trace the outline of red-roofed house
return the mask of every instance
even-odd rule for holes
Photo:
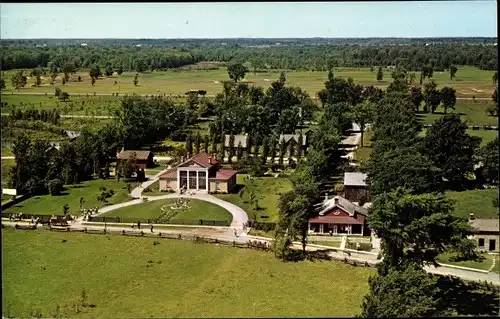
[[[329,233],[330,231],[334,234],[357,235],[362,235],[366,236],[370,235],[370,231],[367,226],[366,219],[368,213],[366,208],[359,206],[340,196],[335,196],[333,199],[327,200],[323,203],[319,215],[313,218],[309,219],[309,233]]]
[[[230,193],[236,185],[236,176],[237,172],[233,170],[221,169],[219,164],[215,158],[205,153],[200,153],[180,164],[175,168],[170,169],[160,176],[160,181],[159,186],[160,190],[172,189],[178,191],[185,190],[212,193]]]

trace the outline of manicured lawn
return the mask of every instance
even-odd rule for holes
[[[450,261],[450,258],[454,256],[456,254],[447,252],[442,254],[438,257],[438,262],[448,264],[465,267],[483,270],[487,270],[488,271],[493,264],[493,258],[492,256],[485,253],[481,254],[485,259],[484,259],[480,261],[460,261],[458,262],[454,261]]]
[[[144,72],[139,75],[139,85],[134,87],[133,78],[136,72],[126,72],[119,76],[99,78],[92,87],[88,72],[84,70],[74,75],[82,77],[82,82],[68,82],[63,87],[58,79],[55,86],[59,86],[64,91],[70,93],[91,94],[96,93],[119,93],[122,97],[125,93],[154,94],[170,94],[183,95],[189,89],[205,89],[208,95],[218,94],[222,88],[222,81],[228,80],[227,70],[222,67],[217,70],[191,70]],[[457,91],[457,96],[471,98],[472,96],[490,98],[495,86],[491,82],[493,71],[480,70],[476,68],[459,66],[455,80],[449,80],[449,72],[434,72],[434,79],[438,85],[438,89],[444,86],[454,87]],[[312,97],[324,87],[324,83],[327,79],[327,72],[299,71],[286,71],[287,84],[304,88]],[[352,77],[355,83],[366,85],[372,85],[384,88],[392,81],[391,74],[394,70],[384,69],[384,78],[379,83],[376,79],[376,70],[372,71],[368,68],[335,68],[335,76],[345,78]],[[257,86],[261,86],[265,89],[278,79],[282,70],[269,70],[265,72],[260,72],[254,75],[252,71],[247,74],[245,80],[250,81]],[[54,93],[54,86],[48,84],[50,80],[43,78],[41,87],[29,87],[21,88],[18,92],[29,93]],[[6,96],[12,92],[12,84],[6,80]],[[10,78],[16,70],[5,71],[5,78]],[[421,75],[416,72],[416,79]],[[69,100],[77,98],[73,95]]]
[[[192,242],[133,237],[59,233],[43,231],[2,230],[3,316],[28,317],[32,311],[40,311],[44,317],[53,317],[57,306],[65,317],[107,318],[112,317],[331,317],[351,317],[361,312],[362,299],[368,289],[368,277],[376,273],[373,269],[352,266],[337,262],[327,261],[282,262],[276,259],[272,253],[207,244],[196,244]],[[87,302],[95,307],[85,307],[81,313],[76,313],[70,308],[74,303],[78,303],[84,288],[88,297]],[[153,245],[153,241],[159,241],[160,245]]]
[[[494,104],[490,101],[478,101],[475,103],[469,100],[458,100],[454,110],[448,110],[448,113],[451,114],[455,113],[460,115],[462,121],[466,121],[468,125],[472,126],[475,125],[491,125],[498,126],[498,118],[493,116],[488,115],[486,111],[489,106]],[[425,124],[432,124],[435,120],[444,115],[444,110],[441,106],[436,109],[436,113],[432,114],[428,113],[423,113],[420,110],[419,116]]]
[[[143,190],[142,195],[145,196],[156,196],[169,194],[166,192],[161,192],[159,189],[159,181],[156,181],[145,189]],[[150,191],[145,191],[148,190]]]
[[[251,219],[255,213],[258,221],[265,221],[274,222],[278,220],[278,205],[280,195],[292,189],[292,185],[290,180],[286,178],[264,177],[254,178],[250,181],[246,179],[247,174],[237,174],[237,184],[242,185],[243,195],[240,199],[240,194],[218,194],[214,196],[232,203],[244,209]],[[252,191],[258,200],[259,210],[254,211],[249,199]]]
[[[372,151],[372,143],[371,139],[373,135],[373,130],[369,129],[365,131],[363,138],[363,147],[358,147],[354,153],[354,158],[357,163],[366,162],[369,158]]]
[[[498,198],[498,189],[485,189],[483,190],[470,190],[459,192],[450,191],[445,194],[447,198],[452,199],[456,201],[455,208],[455,215],[464,218],[468,218],[470,213],[474,214],[476,218],[498,218],[498,208],[493,206],[493,199]]]
[[[98,180],[86,181],[76,185],[69,185],[65,186],[68,192],[65,194],[57,196],[46,195],[36,196],[25,200],[17,204],[6,210],[8,212],[21,212],[29,214],[45,214],[49,215],[53,214],[62,215],[64,204],[68,204],[72,215],[80,215],[80,197],[84,198],[83,208],[92,208],[96,206],[102,207],[106,205],[97,200],[97,196],[101,193],[99,189],[102,185],[108,189],[113,189],[116,193],[110,198],[108,198],[108,205],[124,202],[130,200],[125,182],[121,181],[119,182],[114,179]]]
[[[192,208],[186,209],[180,209],[176,215],[172,217],[172,220],[178,219],[181,220],[197,220],[201,219],[208,220],[219,220],[232,221],[232,215],[225,209],[213,203],[195,199],[189,199],[189,205]],[[174,205],[177,199],[167,199],[163,200],[151,201],[150,202],[124,207],[110,212],[102,216],[119,217],[146,218],[151,219],[156,218],[162,215],[161,207],[164,206],[167,208]]]

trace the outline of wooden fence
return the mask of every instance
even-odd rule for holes
[[[206,220],[202,219],[196,220],[171,219],[169,220],[159,219],[137,218],[111,217],[100,216],[94,217],[90,216],[88,220],[90,222],[99,222],[120,223],[124,223],[135,224],[139,223],[146,224],[163,224],[186,225],[192,225],[215,226],[221,226],[226,227],[230,226],[230,221],[210,220]]]

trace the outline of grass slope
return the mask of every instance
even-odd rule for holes
[[[498,208],[493,206],[493,199],[498,197],[498,189],[484,189],[482,190],[469,190],[460,192],[450,191],[445,193],[445,197],[456,201],[455,210],[455,215],[460,217],[467,218],[473,212],[476,218],[498,218]]]
[[[197,220],[201,219],[208,220],[223,220],[232,221],[232,215],[225,209],[213,203],[195,199],[190,199],[188,204],[192,207],[187,210],[179,210],[179,213],[173,217],[173,219],[192,220]],[[161,209],[165,204],[167,208],[175,204],[176,199],[166,199],[164,200],[160,200],[124,207],[110,212],[102,216],[108,216],[113,217],[117,216],[121,217],[142,218],[154,219],[162,214]]]
[[[53,317],[57,304],[64,316],[76,317],[233,317],[351,317],[359,313],[362,300],[368,289],[368,277],[376,272],[372,269],[358,268],[341,263],[324,261],[284,263],[274,258],[273,254],[251,250],[172,240],[160,240],[160,245],[153,245],[154,238],[144,238],[58,233],[39,231],[2,230],[3,276],[2,312],[4,316],[28,317],[32,311],[39,310],[44,317]],[[84,287],[88,296],[88,303],[96,306],[85,308],[78,314],[71,310],[71,304],[77,303]]]
[[[280,195],[292,189],[292,185],[290,180],[286,178],[263,177],[255,178],[250,181],[246,179],[247,174],[237,174],[237,184],[242,185],[244,194],[242,198],[240,198],[239,194],[218,194],[214,196],[232,203],[240,207],[248,213],[250,218],[255,213],[257,214],[257,221],[263,221],[276,222],[278,219],[278,207]],[[260,209],[256,213],[249,201],[249,194],[253,191],[257,198]]]
[[[80,197],[84,198],[83,208],[92,208],[96,206],[103,207],[102,203],[97,201],[97,197],[100,193],[99,187],[103,186],[109,189],[113,189],[116,193],[110,198],[108,198],[108,205],[124,202],[130,200],[125,182],[121,181],[119,182],[113,179],[107,180],[95,180],[83,182],[77,185],[69,185],[65,186],[69,192],[60,196],[45,195],[37,196],[29,198],[21,202],[6,210],[8,212],[21,212],[31,214],[44,214],[49,215],[53,214],[62,215],[64,204],[68,204],[70,208],[70,213],[76,215],[80,215]]]

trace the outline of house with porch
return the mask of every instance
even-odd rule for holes
[[[122,149],[117,155],[117,162],[127,161],[128,159],[132,158],[135,153],[135,157],[136,167],[138,169],[145,169],[148,167],[152,167],[154,163],[153,164],[153,159],[154,155],[151,151],[135,150],[128,150],[126,151]]]
[[[352,235],[370,236],[370,231],[367,225],[366,220],[368,212],[366,208],[357,205],[339,195],[338,195],[331,199],[327,199],[321,204],[318,216],[311,218],[308,223],[309,229],[309,233],[314,233]]]
[[[471,227],[475,229],[475,232],[471,239],[475,240],[477,243],[477,247],[479,251],[492,252],[500,253],[499,243],[500,239],[500,221],[498,218],[494,219],[475,219],[474,214],[470,214],[469,219],[469,223]]]
[[[199,153],[174,168],[168,170],[159,177],[159,187],[160,191],[170,189],[180,192],[189,191],[195,191],[201,193],[230,193],[236,185],[236,181],[237,171],[226,169],[222,169],[220,165],[214,157],[206,153]]]

